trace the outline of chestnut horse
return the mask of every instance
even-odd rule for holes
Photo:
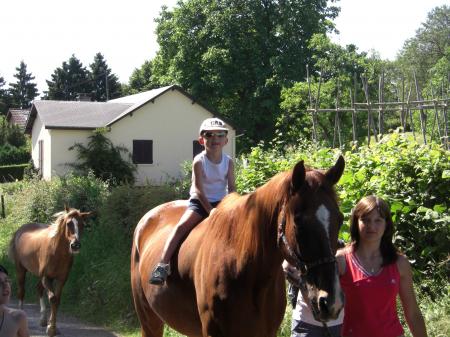
[[[41,326],[47,325],[47,318],[44,297],[44,290],[47,290],[51,311],[46,333],[50,336],[57,335],[56,322],[56,316],[61,297],[62,289],[68,277],[73,261],[73,255],[79,252],[81,247],[80,238],[83,230],[85,218],[92,212],[83,213],[76,209],[65,207],[65,211],[55,214],[56,220],[53,224],[30,223],[22,225],[13,235],[10,245],[10,256],[15,263],[18,286],[18,295],[19,305],[22,309],[25,291],[25,281],[27,270],[40,278],[37,287],[40,300],[41,312]]]
[[[158,206],[145,214],[136,227],[131,254],[131,281],[134,304],[140,322],[142,337],[162,337],[164,322],[186,336],[243,337],[274,337],[283,319],[286,306],[286,287],[282,264],[284,258],[302,271],[307,288],[308,298],[316,319],[325,321],[336,318],[343,305],[343,297],[339,282],[334,255],[336,250],[338,231],[343,220],[333,187],[341,177],[344,169],[344,160],[341,156],[332,168],[325,171],[306,168],[301,160],[291,171],[278,174],[254,192],[243,196],[232,194],[223,199],[215,212],[192,230],[171,261],[172,272],[164,286],[149,285],[149,274],[160,258],[164,244],[170,232],[186,208],[187,202],[175,201]]]

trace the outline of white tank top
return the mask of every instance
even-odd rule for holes
[[[216,202],[221,200],[228,194],[228,174],[230,159],[232,158],[222,152],[222,158],[220,164],[215,164],[208,159],[204,150],[194,158],[194,161],[200,160],[202,164],[203,184],[203,189],[206,197],[209,202]],[[192,183],[190,190],[190,194],[191,198],[197,198],[195,191],[195,187]],[[192,172],[192,182],[193,178],[194,172]]]

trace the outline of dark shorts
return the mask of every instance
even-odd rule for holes
[[[209,214],[208,213],[204,208],[200,201],[197,199],[190,199],[189,202],[188,209],[193,211],[200,215],[203,218],[207,218]],[[218,202],[210,202],[210,203],[212,207],[216,207],[219,203],[221,201],[216,201]]]
[[[317,326],[293,319],[291,328],[292,332],[291,337],[323,337],[327,336],[326,332],[322,326]],[[342,326],[340,323],[339,325],[329,326],[328,329],[332,337],[341,337],[341,330]]]

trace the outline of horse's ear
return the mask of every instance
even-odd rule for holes
[[[64,204],[64,208],[66,213],[68,213],[70,209],[67,205],[68,204]]]
[[[304,183],[305,181],[305,170],[304,161],[302,160],[297,163],[294,168],[292,174],[291,183],[292,191],[294,192],[299,190]]]
[[[345,161],[342,155],[340,155],[334,166],[329,169],[328,170],[325,174],[326,177],[328,181],[330,181],[333,185],[337,183],[341,177],[343,173],[345,165]]]
[[[94,212],[90,211],[88,212],[81,212],[80,215],[82,218],[86,218],[94,214]]]

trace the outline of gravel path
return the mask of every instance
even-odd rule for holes
[[[57,322],[57,327],[60,332],[58,336],[65,337],[120,337],[120,336],[111,332],[107,331],[100,327],[86,324],[75,318],[58,311]],[[40,313],[38,304],[34,304],[24,303],[24,309],[28,317],[28,323],[31,337],[47,337],[46,328],[40,326],[39,321]],[[12,299],[11,298],[10,306],[17,309],[17,301]]]

